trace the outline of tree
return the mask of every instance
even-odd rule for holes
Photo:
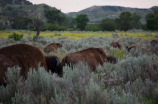
[[[23,20],[24,19],[20,19],[16,17],[14,18],[13,18],[11,26],[13,29],[27,29],[27,27],[29,23],[28,22]]]
[[[81,30],[85,30],[85,28],[87,24],[88,21],[89,23],[89,19],[87,15],[85,14],[82,14],[78,15],[75,19],[75,20],[77,24],[77,28],[79,28]]]
[[[116,19],[117,24],[120,29],[125,31],[129,30],[132,26],[132,14],[131,13],[127,11],[128,12],[122,12],[119,17],[119,19]]]
[[[146,25],[147,29],[152,30],[158,30],[158,10],[154,10],[150,12],[146,15]]]
[[[114,20],[110,19],[103,19],[100,24],[100,26],[101,30],[114,31],[116,28],[116,23],[115,25]]]
[[[140,23],[141,16],[135,13],[133,13],[132,16],[133,19],[132,22],[133,20],[132,24],[132,28],[139,29],[141,28],[141,21]]]
[[[37,32],[36,35],[36,41],[38,41],[39,35],[40,34],[41,22],[38,18],[39,17],[35,18],[32,18],[20,16],[17,15],[17,13],[16,13],[12,14],[12,15],[17,18],[22,19],[25,21],[29,22],[30,23],[35,27]],[[19,13],[22,15],[24,13]]]
[[[60,10],[54,9],[52,10],[50,10],[46,11],[45,16],[47,18],[47,22],[52,24],[61,25],[62,23],[65,19],[65,18],[62,14]]]
[[[119,17],[120,18],[116,18],[115,21],[117,23],[117,27],[118,29],[126,31],[132,28],[140,29],[139,28],[141,27],[141,23],[140,22],[141,16],[135,13],[133,13],[133,14],[127,11],[126,12],[122,12]]]
[[[157,14],[158,16],[158,10],[156,9],[152,10],[146,15],[146,20],[151,19],[149,18],[154,18]]]
[[[158,20],[157,20],[154,18],[151,18],[147,19],[146,25],[147,29],[152,30],[157,30],[158,28]]]

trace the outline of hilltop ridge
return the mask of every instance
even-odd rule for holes
[[[142,19],[141,17],[141,22],[144,23],[145,23],[145,17],[148,12],[153,9],[158,9],[158,6],[154,6],[150,8],[133,8],[129,7],[115,6],[98,6],[96,5],[89,7],[79,11],[80,12],[71,12],[66,14],[74,18],[78,15],[81,14],[87,14],[90,20],[90,23],[97,23],[101,21],[102,19],[107,18],[118,18],[121,13],[121,12],[128,11],[132,13],[136,12],[137,14],[141,15]]]

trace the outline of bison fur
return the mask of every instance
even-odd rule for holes
[[[49,53],[54,51],[61,47],[62,47],[62,45],[58,43],[52,43],[50,44],[43,49],[43,50],[45,53]]]

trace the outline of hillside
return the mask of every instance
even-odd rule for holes
[[[47,10],[51,10],[56,9],[55,7],[51,7],[45,4],[34,5],[31,3],[25,0],[23,0],[23,2],[20,1],[22,0],[0,0],[0,25],[2,25],[6,27],[7,28],[11,28],[12,19],[13,19],[11,14],[14,13],[18,13],[22,12],[24,14],[20,14],[25,17],[30,17],[32,18],[37,17],[45,23],[46,21],[46,20],[45,16],[44,16]],[[71,20],[71,17],[68,17],[66,14],[62,13],[62,15],[63,15],[70,20]]]
[[[32,5],[32,3],[26,0],[0,0],[0,4],[6,5],[6,4],[19,5]]]
[[[132,13],[136,12],[137,14],[141,15],[142,19],[141,17],[141,22],[144,23],[145,23],[145,17],[148,12],[152,9],[158,9],[158,6],[155,6],[151,8],[146,9],[134,8],[127,7],[115,6],[94,6],[87,8],[78,12],[71,12],[66,14],[74,18],[78,15],[81,14],[87,14],[90,20],[90,23],[96,23],[101,21],[102,19],[107,18],[115,18],[119,17],[120,13],[124,11],[128,11]]]

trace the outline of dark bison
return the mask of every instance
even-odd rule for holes
[[[98,67],[98,63],[99,64],[103,65],[105,61],[106,62],[111,62],[115,63],[117,62],[113,62],[117,60],[113,58],[113,59],[107,56],[106,55],[103,49],[101,48],[89,48],[87,49],[73,53],[69,54],[63,58],[61,63],[63,67],[64,66],[66,65],[66,64],[70,66],[70,64],[73,65],[78,63],[79,62],[85,62],[89,65],[93,72],[94,70],[95,72],[97,65]]]
[[[154,45],[158,44],[158,40],[153,40],[150,42],[152,46],[156,46]]]
[[[49,70],[51,70],[52,73],[57,73],[61,78],[63,74],[63,72],[62,67],[60,62],[58,58],[55,56],[47,56],[45,57],[47,66]]]
[[[111,56],[107,56],[107,62],[115,64],[117,63],[117,59]]]
[[[2,60],[6,60],[3,62],[2,63],[1,61],[1,66],[4,66],[0,68],[0,70],[1,74],[5,74],[3,73],[5,72],[7,67],[13,66],[17,66],[21,67],[21,70],[20,75],[24,76],[25,79],[27,76],[27,74],[30,68],[34,69],[32,70],[37,70],[40,62],[40,65],[44,67],[46,71],[52,70],[51,71],[51,72],[55,72],[60,76],[62,76],[62,67],[59,67],[60,65],[58,58],[54,56],[48,57],[45,58],[40,49],[34,46],[26,44],[15,44],[17,45],[13,45],[1,48],[0,51],[1,56],[2,54]],[[6,66],[4,62],[7,62],[9,64],[7,65]],[[56,71],[57,69],[58,67],[60,71]],[[52,65],[49,64],[51,63]],[[0,80],[2,80],[1,78]],[[0,84],[2,84],[1,82]]]
[[[113,42],[109,45],[112,46],[115,48],[117,48],[121,49],[121,45],[117,42]]]
[[[57,48],[63,47],[62,46],[62,45],[58,43],[52,43],[48,45],[42,50],[46,53],[47,53],[57,50]]]

